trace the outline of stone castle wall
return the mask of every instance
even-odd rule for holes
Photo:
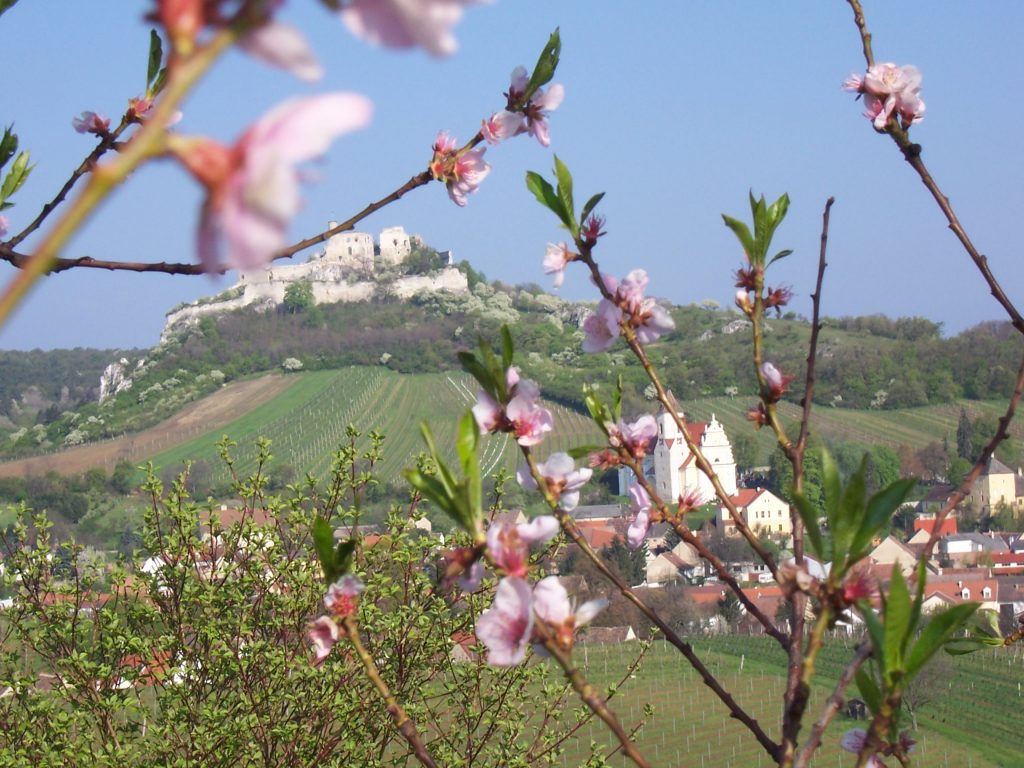
[[[367,233],[347,232],[330,237],[323,251],[302,264],[270,265],[260,269],[241,272],[234,289],[241,289],[241,296],[218,302],[196,303],[168,314],[161,336],[161,344],[171,337],[174,329],[182,324],[194,325],[203,317],[254,305],[277,305],[282,303],[289,284],[304,281],[309,282],[316,303],[365,302],[378,295],[405,300],[420,292],[445,292],[461,294],[468,292],[468,283],[464,274],[452,266],[432,275],[412,275],[386,281],[379,280],[380,271],[399,265],[411,251],[411,240],[402,227],[393,227],[382,230],[379,252],[375,252],[373,237]]]

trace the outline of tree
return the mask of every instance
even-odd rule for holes
[[[972,434],[972,425],[965,409],[961,406],[959,417],[956,437],[957,447],[957,455],[961,458],[970,461],[973,455]]]
[[[744,613],[743,607],[734,593],[730,589],[717,603],[719,613],[729,628],[734,629],[739,623]]]
[[[918,715],[922,707],[946,695],[948,683],[954,672],[953,662],[950,656],[944,653],[936,653],[928,662],[920,674],[913,677],[905,687],[903,695],[903,703],[912,720],[913,730],[918,731]]]
[[[621,537],[616,537],[612,543],[600,551],[603,559],[615,568],[626,582],[632,585],[642,584],[646,578],[646,545],[633,549],[629,548]]]
[[[311,284],[307,281],[298,281],[291,283],[286,287],[282,306],[287,314],[296,314],[305,312],[315,305],[315,299],[313,293]]]

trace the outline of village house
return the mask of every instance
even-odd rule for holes
[[[990,515],[998,506],[1003,505],[1018,511],[1024,510],[1024,477],[1012,470],[993,456],[989,461],[985,469],[975,482],[964,501],[984,515]]]
[[[746,524],[755,532],[761,534],[769,534],[775,537],[787,537],[793,532],[788,503],[764,488],[758,487],[751,489],[740,489],[730,497]],[[726,534],[738,534],[735,524],[727,507],[723,505],[719,509],[719,521]]]
[[[993,554],[1009,552],[1009,547],[1001,537],[993,533],[966,532],[948,535],[939,540],[939,554],[942,559],[956,567],[973,566],[987,563]]]
[[[674,500],[689,490],[698,489],[706,499],[714,498],[714,489],[709,479],[698,467],[684,437],[678,428],[675,420],[669,412],[662,410],[656,417],[658,428],[658,437],[653,456],[654,483],[656,492],[665,500]],[[711,465],[726,492],[731,495],[737,492],[737,468],[730,443],[723,427],[712,414],[711,421],[686,423],[687,434]]]

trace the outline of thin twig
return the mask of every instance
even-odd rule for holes
[[[436,763],[429,752],[413,722],[392,693],[382,678],[371,655],[362,643],[357,625],[353,617],[349,616],[342,619],[344,630],[361,661],[371,682],[385,702],[397,729],[409,744],[418,760],[428,768],[438,768]]]
[[[842,674],[819,717],[812,727],[807,740],[795,763],[793,768],[807,768],[815,752],[820,745],[824,732],[845,701],[845,691],[853,681],[857,672],[865,661],[872,655],[871,643],[866,641],[859,645],[853,658]]]

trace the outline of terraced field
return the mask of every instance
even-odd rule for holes
[[[945,438],[955,441],[961,402],[899,410],[861,410],[821,407],[816,407],[813,412],[813,428],[825,440],[855,441],[866,444],[883,444],[895,448],[904,444],[916,449]],[[753,398],[716,397],[682,403],[690,419],[699,421],[708,419],[713,413],[731,436],[740,431],[754,434],[750,424],[746,419],[746,413],[753,403]],[[993,418],[1001,416],[1006,404],[993,402],[963,401],[963,405],[971,419],[983,415]],[[765,463],[774,445],[773,436],[766,430],[762,430],[757,437],[759,462]],[[779,405],[785,421],[797,421],[800,417],[800,409],[794,404],[784,402]],[[1010,433],[1017,438],[1024,438],[1024,423],[1018,421],[1011,424]]]
[[[365,434],[373,429],[385,434],[385,458],[377,470],[384,481],[399,478],[401,471],[411,465],[413,456],[424,449],[418,426],[423,419],[429,423],[442,450],[453,445],[457,420],[476,400],[476,388],[470,377],[452,373],[401,375],[382,368],[353,368],[296,375],[301,379],[276,400],[257,407],[235,421],[153,457],[156,466],[177,467],[186,459],[207,461],[217,482],[228,478],[217,456],[215,444],[224,434],[236,441],[236,470],[242,475],[255,469],[255,440],[262,435],[272,440],[272,452],[277,462],[289,464],[297,469],[323,475],[329,468],[333,451],[344,441],[346,428],[351,423]],[[585,416],[560,406],[552,406],[556,424],[554,436],[540,446],[540,455],[597,440],[597,430]],[[484,469],[489,473],[503,467],[513,471],[518,459],[517,447],[507,435],[485,436],[482,451]]]
[[[752,768],[770,763],[742,725],[729,717],[724,706],[708,692],[696,674],[667,643],[657,641],[637,673],[623,685],[611,704],[628,729],[643,719],[643,705],[650,702],[656,711],[636,741],[653,765],[713,768]],[[1024,677],[1024,654],[1004,651],[955,658],[947,694],[921,709],[915,768],[1017,768],[1024,764],[1024,754],[1019,737],[1021,726],[1019,685]],[[771,733],[776,732],[785,673],[785,658],[773,640],[763,637],[725,636],[693,639],[699,655],[745,708]],[[637,647],[633,645],[577,647],[576,652],[591,681],[601,686],[613,683]],[[830,643],[819,662],[819,684],[814,686],[809,712],[815,718],[852,652],[852,641]],[[838,740],[847,729],[861,725],[839,714],[813,764],[817,768],[852,768],[855,756],[839,749]],[[557,765],[579,765],[591,740],[608,745],[612,740],[600,724],[585,724]],[[631,765],[617,753],[609,762],[610,766]]]

